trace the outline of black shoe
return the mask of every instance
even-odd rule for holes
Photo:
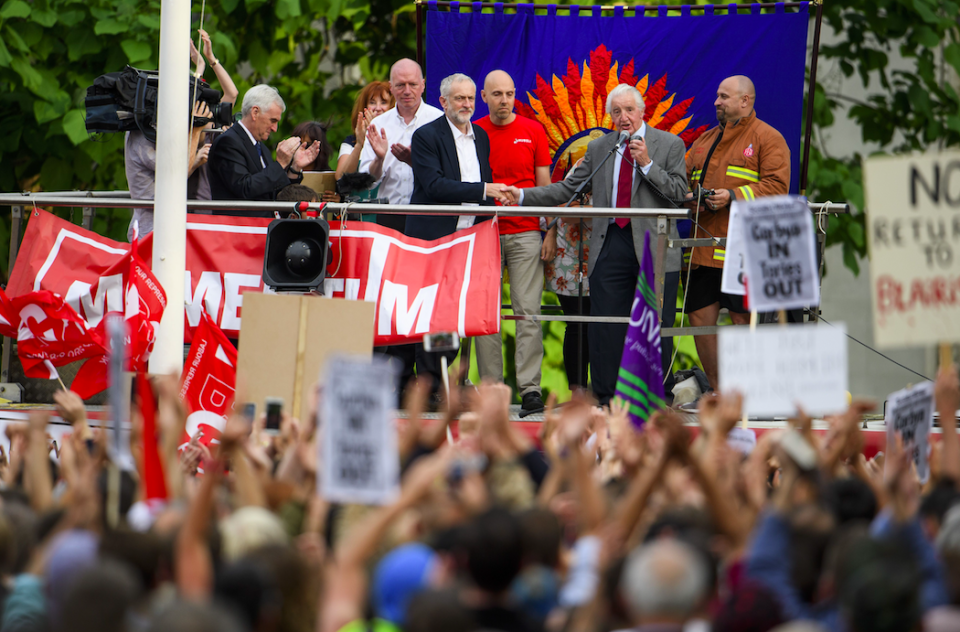
[[[519,416],[524,417],[529,415],[543,412],[545,408],[539,392],[528,392],[522,396],[521,412]]]

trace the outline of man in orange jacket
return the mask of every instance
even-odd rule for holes
[[[779,132],[757,118],[754,109],[756,94],[753,82],[746,76],[739,75],[726,78],[719,86],[715,103],[719,125],[703,134],[693,145],[686,156],[687,177],[692,189],[698,183],[705,189],[715,190],[700,210],[694,237],[723,237],[727,235],[730,207],[732,200],[751,201],[758,197],[787,194],[790,180],[790,154],[786,142]],[[686,307],[692,327],[716,325],[721,307],[727,307],[734,324],[748,324],[749,316],[740,296],[721,293],[721,274],[725,256],[724,249],[717,247],[695,247],[692,252],[689,285],[686,292]],[[718,388],[716,335],[695,336],[696,348],[712,388]]]

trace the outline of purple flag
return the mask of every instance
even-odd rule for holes
[[[654,286],[654,272],[650,234],[648,230],[645,235],[643,255],[619,372],[615,395],[627,404],[629,418],[636,427],[642,427],[654,410],[665,407],[661,353],[660,319]]]

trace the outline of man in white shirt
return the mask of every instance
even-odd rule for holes
[[[374,119],[367,130],[367,140],[361,153],[359,171],[372,175],[380,186],[377,194],[395,206],[409,204],[413,190],[413,173],[411,167],[411,145],[413,133],[422,126],[441,117],[442,111],[423,102],[422,97],[425,87],[425,82],[420,66],[411,59],[401,59],[392,66],[390,74],[391,91],[396,101],[396,106]],[[403,232],[405,218],[401,215],[383,215],[378,217],[378,223]]]

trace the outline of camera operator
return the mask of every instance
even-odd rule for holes
[[[204,131],[213,127],[215,121],[224,126],[230,124],[232,107],[238,95],[238,91],[229,74],[214,55],[210,38],[206,31],[200,30],[204,54],[211,64],[224,91],[222,98],[218,92],[204,88],[192,82],[192,93],[194,100],[188,144],[188,199],[212,200],[206,165],[211,147],[204,137]],[[126,132],[124,148],[125,171],[131,198],[154,200],[156,158],[156,143],[139,130]],[[140,238],[153,231],[154,213],[153,208],[135,208],[127,233],[128,241],[133,237],[134,226],[138,225]],[[205,68],[204,59],[191,41],[191,60],[196,66],[196,77],[201,78]],[[211,111],[211,103],[216,111]]]

